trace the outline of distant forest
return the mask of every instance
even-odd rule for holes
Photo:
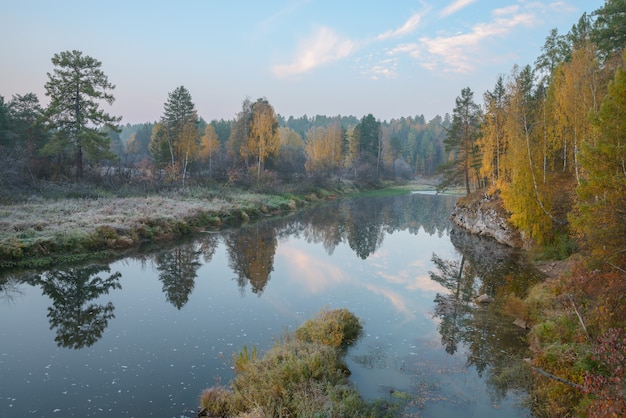
[[[445,157],[444,142],[446,135],[446,129],[450,124],[450,118],[447,113],[443,118],[438,116],[427,122],[423,115],[404,117],[381,122],[375,121],[378,126],[378,135],[381,142],[382,154],[381,161],[385,178],[409,179],[415,176],[433,176]],[[277,114],[277,119],[280,142],[279,152],[265,163],[265,169],[275,171],[279,176],[307,175],[307,161],[315,158],[312,149],[307,155],[307,143],[311,149],[314,141],[320,142],[334,128],[339,128],[340,160],[333,173],[338,175],[347,167],[343,164],[349,157],[349,145],[365,118],[361,120],[354,116],[315,116],[287,117]],[[110,133],[111,146],[120,160],[131,166],[141,161],[151,161],[150,142],[156,121],[147,123],[123,125],[120,134]],[[219,144],[213,157],[211,170],[216,177],[223,178],[236,158],[232,158],[237,152],[229,142],[236,119],[227,120],[221,119],[208,122],[201,118],[198,122],[198,131],[206,132],[207,125],[211,125]],[[202,171],[202,165],[199,161],[197,168]],[[368,120],[374,116],[368,115]]]
[[[77,51],[64,51],[51,59],[56,67],[45,86],[52,103],[44,110],[35,94],[15,95],[7,102],[0,97],[0,194],[8,199],[18,198],[51,183],[85,183],[114,188],[139,186],[152,191],[196,185],[225,184],[278,191],[288,185],[299,184],[319,185],[347,178],[364,187],[374,186],[385,180],[411,179],[415,176],[433,176],[446,157],[444,142],[450,122],[449,114],[426,121],[423,115],[382,121],[370,114],[359,119],[354,116],[318,116],[285,117],[276,113],[267,99],[243,100],[241,111],[231,120],[213,120],[208,122],[198,115],[191,94],[184,85],[167,94],[160,120],[146,123],[119,125],[121,117],[111,116],[99,108],[102,101],[113,102],[112,86],[100,69],[100,62]]]

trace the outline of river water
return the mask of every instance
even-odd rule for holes
[[[493,305],[478,306],[473,297],[485,293],[492,296],[512,292],[522,295],[537,276],[520,261],[522,256],[488,240],[477,238],[452,228],[448,220],[455,197],[414,194],[406,196],[344,199],[229,231],[207,233],[160,248],[150,248],[111,263],[68,266],[61,269],[6,274],[0,278],[0,417],[147,417],[193,417],[202,390],[217,383],[227,384],[233,376],[232,356],[245,345],[265,351],[286,331],[291,331],[324,308],[347,308],[364,321],[365,336],[346,353],[352,381],[366,400],[386,399],[401,403],[405,416],[434,417],[523,417],[532,415],[525,405],[524,383],[517,378],[525,352],[524,331],[494,314]]]

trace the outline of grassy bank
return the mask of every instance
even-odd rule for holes
[[[363,416],[367,417],[392,416],[392,405],[367,404],[348,381],[349,371],[342,359],[346,348],[360,337],[362,330],[362,325],[359,319],[346,309],[328,310],[324,309],[314,318],[306,322],[293,333],[286,334],[261,357],[255,349],[249,350],[245,347],[234,358],[233,362],[236,375],[228,387],[218,385],[204,391],[200,398],[202,416],[227,417],[348,417]]]
[[[331,192],[310,193],[306,196],[274,195],[246,192],[231,189],[217,191],[201,190],[140,197],[110,197],[93,199],[69,198],[51,200],[37,199],[17,204],[0,206],[0,268],[29,267],[39,267],[67,261],[74,261],[105,256],[137,247],[140,243],[162,241],[201,230],[216,229],[242,224],[250,220],[291,211],[309,202],[332,196]]]
[[[257,193],[235,188],[199,188],[182,191],[173,191],[139,197],[92,193],[81,189],[80,197],[61,197],[63,192],[49,198],[35,197],[23,202],[0,205],[0,269],[44,267],[56,264],[113,257],[147,242],[158,242],[204,230],[216,230],[237,225],[266,216],[281,214],[310,203],[332,199],[340,195],[353,196],[374,196],[404,194],[418,190],[433,190],[434,186],[429,180],[417,180],[402,184],[393,183],[374,190],[360,190],[348,181],[335,183],[330,187],[318,187],[300,194],[285,193],[279,194]]]

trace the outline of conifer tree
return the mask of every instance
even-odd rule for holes
[[[439,188],[444,189],[453,184],[460,183],[464,184],[468,196],[471,191],[471,183],[470,176],[475,169],[477,173],[479,159],[477,141],[480,132],[481,114],[480,108],[473,100],[473,93],[468,86],[461,91],[461,96],[456,98],[456,105],[453,111],[451,126],[447,130],[448,136],[444,141],[446,151],[449,152],[449,161],[443,167],[444,178]]]
[[[102,100],[110,105],[114,102],[114,96],[109,92],[115,88],[101,69],[101,62],[84,54],[80,51],[74,50],[55,54],[51,60],[55,67],[52,73],[48,73],[48,81],[45,85],[46,95],[50,97],[50,103],[45,113],[45,118],[54,134],[42,151],[48,155],[61,154],[70,149],[75,155],[76,179],[80,180],[83,175],[83,163],[85,157],[94,161],[114,157],[109,151],[109,137],[103,127],[117,130],[117,124],[122,118],[111,116],[99,107]]]
[[[608,262],[622,270],[626,270],[626,94],[626,71],[622,68],[618,68],[598,111],[593,119],[593,123],[599,134],[595,142],[587,142],[583,144],[580,157],[582,177],[577,193],[579,198],[578,213],[572,216],[573,223],[584,238],[592,254]],[[626,65],[626,53],[623,61]]]

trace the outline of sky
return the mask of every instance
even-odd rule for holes
[[[14,94],[36,93],[44,107],[49,102],[44,86],[53,70],[52,56],[63,51],[77,50],[100,61],[109,81],[115,85],[113,105],[102,104],[102,108],[113,116],[122,116],[122,124],[158,121],[169,93],[182,84],[190,93],[198,113],[204,120],[234,119],[244,100],[265,97],[281,116],[350,115],[360,118],[370,113],[381,121],[423,114],[427,120],[451,112],[462,89],[468,86],[474,93],[474,100],[481,105],[484,92],[492,89],[498,76],[510,74],[514,66],[533,65],[551,29],[565,35],[585,12],[590,13],[603,6],[605,0],[354,0],[230,0],[179,1],[104,0],[0,0],[0,94],[8,102]]]

